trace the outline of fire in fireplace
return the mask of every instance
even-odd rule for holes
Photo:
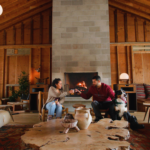
[[[88,73],[65,73],[65,91],[69,91],[71,89],[77,89],[84,93],[87,93],[88,90],[92,84],[92,78],[96,75],[98,75],[98,72],[92,72]],[[78,96],[77,93],[75,93],[71,95],[67,95],[70,96]]]

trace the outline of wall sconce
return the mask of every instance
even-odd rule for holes
[[[129,75],[127,73],[123,73],[119,76],[119,80],[124,82],[129,81]]]
[[[40,69],[40,65],[39,68],[35,70],[38,72],[42,71]]]
[[[1,5],[0,6],[0,15],[2,15],[3,11],[3,9]]]

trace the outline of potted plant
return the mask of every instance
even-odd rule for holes
[[[14,102],[15,102],[15,100],[19,97],[21,97],[21,99],[27,99],[29,94],[29,78],[28,73],[27,75],[25,71],[22,71],[22,75],[21,73],[19,77],[18,78],[19,88],[18,92],[17,90],[12,90],[12,88],[9,89],[12,91],[12,96],[9,97],[9,101]]]

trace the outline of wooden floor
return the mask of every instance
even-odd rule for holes
[[[25,125],[32,124],[36,124],[40,122],[38,113],[22,113],[14,115],[13,114],[14,122],[12,121],[11,120],[9,124],[21,124]],[[146,117],[145,121],[143,121],[144,116],[144,112],[133,112],[135,113],[130,113],[133,115],[137,117],[139,123],[148,123],[148,114]]]

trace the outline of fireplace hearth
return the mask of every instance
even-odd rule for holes
[[[77,89],[84,93],[87,93],[88,90],[92,84],[92,78],[96,75],[98,75],[98,72],[91,72],[89,73],[65,73],[65,91],[67,91],[67,92],[71,89],[75,90],[76,89]],[[78,94],[76,93],[72,94],[72,95],[70,94],[66,96],[70,97],[78,97]]]

